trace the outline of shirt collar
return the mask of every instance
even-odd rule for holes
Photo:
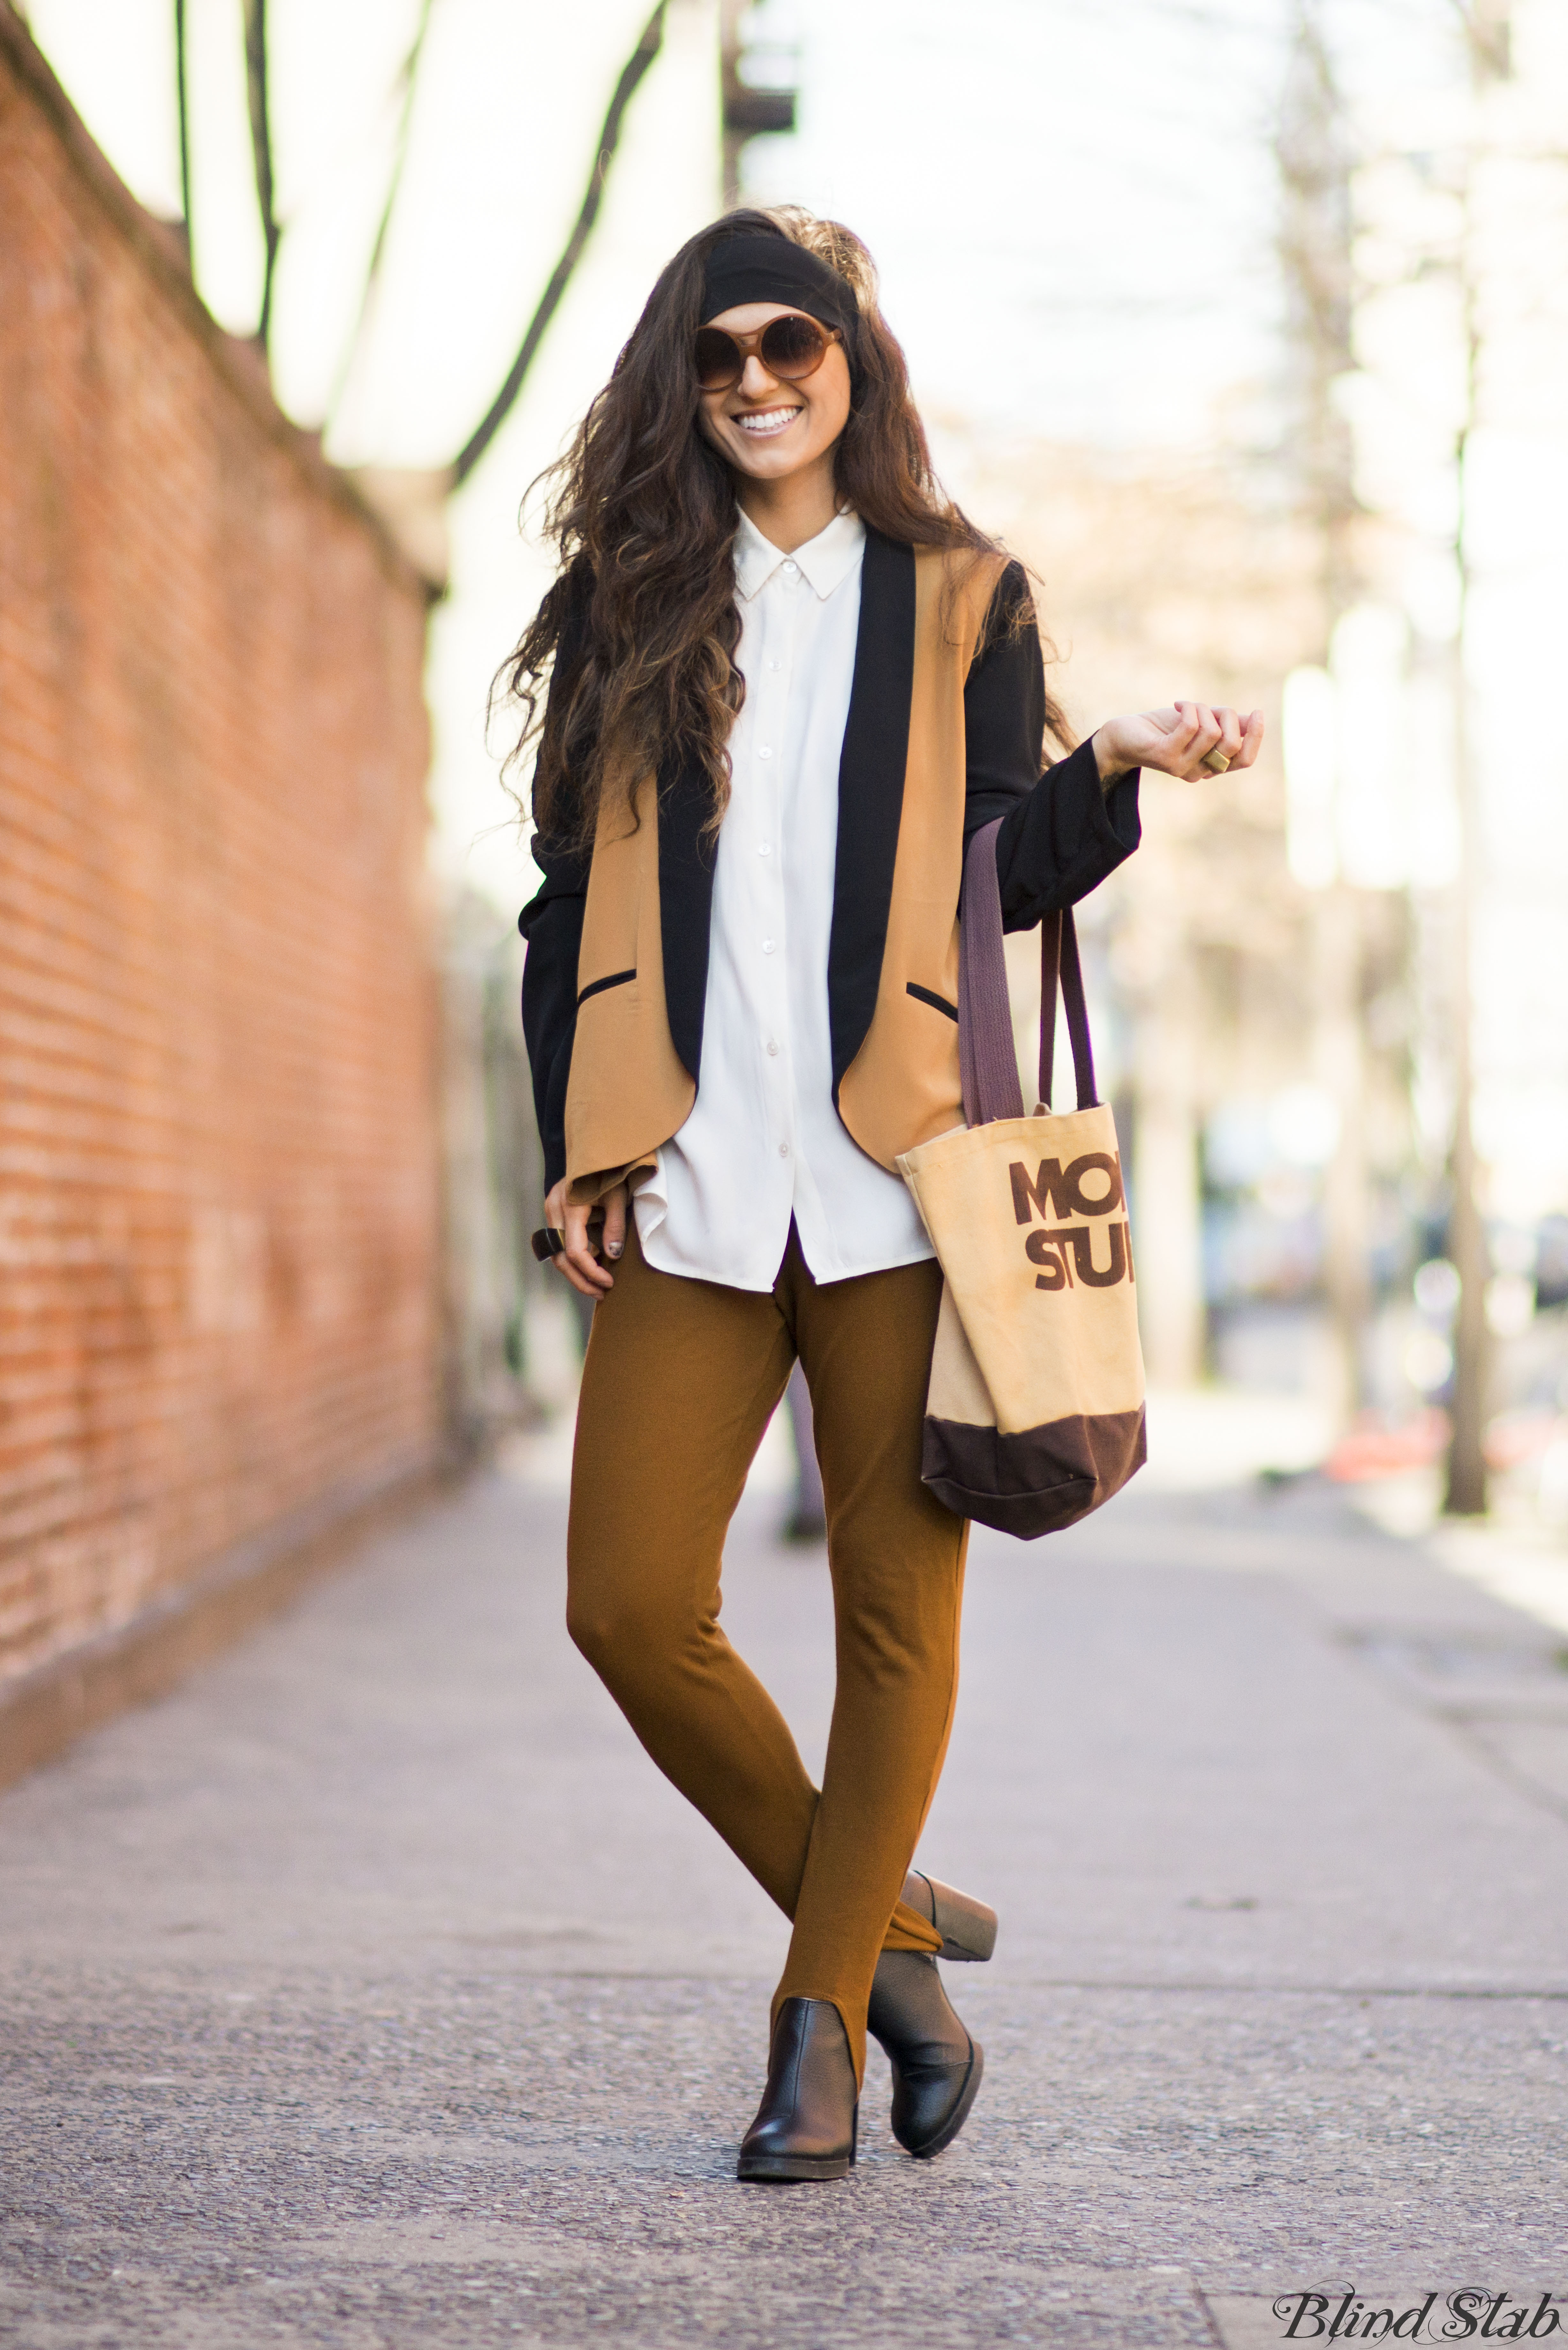
[[[820,534],[794,550],[788,559],[763,534],[742,509],[734,547],[734,560],[739,594],[750,601],[787,560],[792,560],[820,599],[828,598],[861,560],[867,533],[859,516],[850,511],[840,512]]]

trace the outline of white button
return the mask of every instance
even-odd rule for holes
[[[764,859],[770,858],[772,854],[771,844],[763,843],[759,845],[757,853]]]
[[[793,577],[798,575],[798,567],[793,559],[785,559],[782,567],[784,573],[788,577]]]
[[[767,663],[768,669],[775,672],[781,671],[784,665],[780,659],[770,659]]]
[[[771,748],[766,746],[763,746],[758,749],[757,755],[760,760],[770,760],[773,754]]]
[[[778,1147],[778,1155],[783,1159],[787,1159],[790,1154],[790,1148],[787,1143],[781,1143]]]
[[[775,941],[771,939],[764,939],[762,942],[762,951],[766,955],[772,955],[775,951]]]
[[[776,1041],[771,1038],[767,1040],[765,1048],[769,1056],[777,1056],[780,1048]]]

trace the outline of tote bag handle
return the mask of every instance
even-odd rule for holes
[[[971,1127],[1024,1115],[1014,1050],[995,847],[1002,818],[996,818],[975,834],[965,860],[961,903],[959,1037],[962,1100],[966,1123]],[[1045,917],[1042,926],[1042,986],[1039,1055],[1039,1101],[1048,1109],[1051,1106],[1058,980],[1067,1021],[1080,1111],[1098,1105],[1087,1015],[1073,911],[1070,908]]]

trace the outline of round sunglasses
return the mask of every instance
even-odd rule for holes
[[[694,354],[698,386],[704,394],[728,390],[741,381],[748,359],[754,352],[773,378],[790,383],[805,380],[820,367],[831,342],[841,339],[837,329],[828,330],[806,315],[788,313],[774,318],[756,333],[737,336],[711,326],[700,328],[695,338]]]

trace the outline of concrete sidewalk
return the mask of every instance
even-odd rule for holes
[[[0,2339],[33,2350],[250,2350],[263,2345],[455,2350],[515,2345],[1262,2345],[1283,2338],[1271,2300],[1315,2286],[1418,2303],[1433,2288],[1568,2293],[1563,2124],[1568,2050],[1568,1682],[1554,1634],[1364,1524],[1329,1492],[1131,1493],[1079,1530],[1031,1551],[981,1534],[971,1555],[964,1691],[949,1772],[923,1846],[928,1865],[997,1901],[1003,1931],[991,1968],[950,1970],[950,1987],[988,2050],[988,2082],[964,2137],[932,2166],[909,2162],[888,2131],[886,2066],[873,2057],[858,2170],[839,2186],[777,2191],[736,2185],[733,2151],[758,2095],[784,1924],[644,1758],[561,1628],[563,1499],[497,1472],[379,1543],[357,1567],[164,1704],[115,1724],[0,1802],[5,2002]],[[732,1544],[726,1621],[818,1757],[830,1699],[830,1608],[822,1559],[774,1544],[774,1501],[749,1498]]]

